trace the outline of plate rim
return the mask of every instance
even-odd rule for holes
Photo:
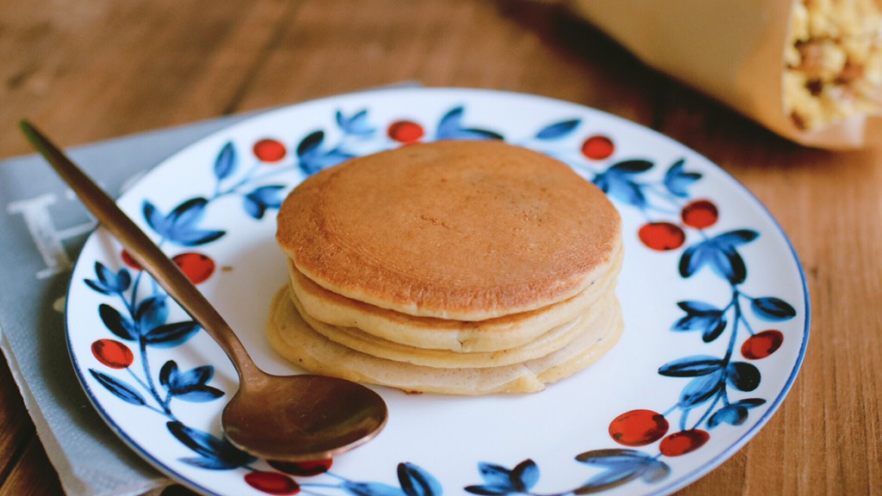
[[[691,147],[650,127],[618,115],[577,102],[541,95],[505,90],[454,86],[408,87],[393,86],[356,91],[314,98],[259,111],[229,125],[216,130],[178,149],[145,171],[127,190],[123,191],[113,200],[117,203],[146,177],[184,151],[198,146],[239,125],[277,113],[281,113],[306,104],[317,104],[342,98],[394,92],[454,92],[524,98],[555,104],[564,103],[600,114],[621,124],[635,126],[676,147],[681,147],[698,156],[720,172],[722,177],[759,207],[785,242],[796,265],[802,289],[805,316],[800,349],[785,383],[762,416],[736,440],[721,452],[689,472],[661,487],[646,493],[652,496],[672,493],[694,482],[714,470],[740,450],[765,426],[777,411],[792,388],[804,362],[811,333],[811,301],[809,288],[803,264],[789,236],[769,209],[758,197],[739,180],[719,164]],[[110,430],[130,449],[153,468],[189,489],[205,494],[220,495],[187,477],[165,464],[135,442],[120,425],[116,423],[98,401],[86,381],[73,350],[71,338],[69,306],[74,283],[73,274],[82,262],[81,250],[71,268],[71,274],[65,294],[64,323],[65,342],[75,376],[90,403]],[[101,227],[99,223],[86,237],[86,243],[96,236]]]

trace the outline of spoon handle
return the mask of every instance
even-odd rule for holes
[[[240,375],[258,370],[233,330],[202,294],[179,269],[160,249],[128,216],[119,209],[115,202],[55,145],[28,121],[22,120],[19,127],[34,147],[49,163],[66,184],[75,192],[85,206],[95,217],[122,245],[131,255],[180,305],[193,318],[209,333],[233,362]]]

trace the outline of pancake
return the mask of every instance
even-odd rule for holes
[[[544,308],[482,321],[461,321],[424,317],[417,317],[385,309],[336,294],[321,287],[310,280],[289,263],[290,281],[291,290],[301,306],[302,313],[316,320],[333,326],[358,328],[364,335],[410,347],[461,352],[492,352],[524,346],[553,328],[574,320],[614,288],[623,258],[621,249],[614,256],[614,264],[603,277],[574,297]]]
[[[622,330],[622,320],[618,303],[614,300],[611,321],[601,328],[593,328],[582,334],[568,346],[549,355],[520,364],[488,368],[438,369],[377,358],[334,343],[311,329],[299,315],[289,295],[288,288],[283,288],[274,298],[267,330],[269,340],[274,349],[288,360],[311,372],[339,377],[360,382],[390,386],[409,392],[430,392],[446,394],[475,395],[498,393],[523,393],[540,391],[548,384],[569,376],[591,364],[612,348],[619,338]]]
[[[619,214],[602,192],[564,164],[540,153],[494,141],[445,141],[405,147],[354,159],[305,179],[286,199],[279,212],[277,239],[300,273],[332,293],[409,315],[468,321],[484,320],[534,310],[572,298],[601,278],[610,268],[621,243]]]
[[[587,312],[576,316],[576,318],[553,328],[524,346],[493,352],[477,352],[467,353],[444,350],[433,350],[410,347],[371,336],[356,328],[333,326],[317,320],[305,312],[297,297],[291,292],[290,297],[302,319],[316,332],[338,344],[369,355],[390,360],[438,368],[477,368],[496,367],[520,363],[547,355],[566,346],[590,328],[602,327],[610,320],[615,297],[614,293],[609,293],[589,308]]]

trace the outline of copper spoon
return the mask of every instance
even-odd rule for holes
[[[384,427],[387,417],[386,404],[378,394],[363,385],[342,379],[316,375],[275,376],[261,371],[252,360],[232,329],[201,293],[166,255],[119,208],[112,199],[37,129],[27,121],[21,121],[20,127],[30,142],[78,196],[84,205],[133,257],[202,327],[220,346],[236,367],[239,378],[239,390],[223,410],[222,423],[227,439],[235,446],[251,454],[271,460],[300,461],[324,459],[352,449],[370,440]]]

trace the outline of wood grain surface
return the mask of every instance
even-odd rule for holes
[[[33,0],[29,2],[0,2],[0,137],[0,157],[30,152],[13,126],[24,115],[37,121],[62,143],[71,145],[388,83],[415,80],[431,86],[482,87],[536,93],[593,106],[650,126],[701,152],[747,185],[771,210],[792,239],[808,274],[813,310],[812,337],[804,367],[787,400],[759,435],[729,461],[682,492],[691,495],[841,494],[854,495],[882,494],[882,144],[862,152],[834,153],[806,149],[784,141],[716,103],[645,68],[602,35],[548,4],[470,0],[303,0],[215,1],[135,0]],[[0,495],[59,494],[61,490],[3,362],[0,372]]]

